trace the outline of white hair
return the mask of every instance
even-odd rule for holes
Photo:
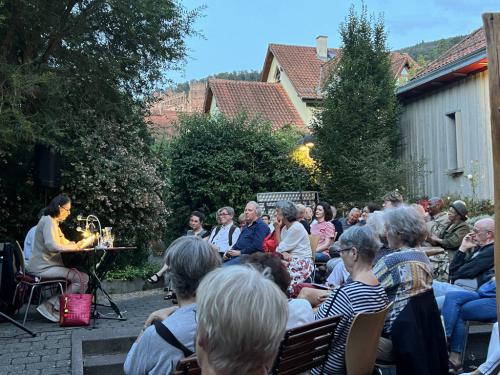
[[[250,201],[246,204],[250,204],[254,205],[256,211],[256,215],[259,217],[261,217],[262,213],[262,209],[260,205],[256,202],[254,201]]]
[[[233,266],[222,269],[214,270],[203,279],[197,291],[197,302],[198,340],[204,343],[203,348],[207,355],[207,359],[211,367],[218,373],[231,374],[246,374],[267,365],[271,365],[276,355],[285,331],[288,314],[288,303],[284,294],[275,283],[257,270],[247,266]]]

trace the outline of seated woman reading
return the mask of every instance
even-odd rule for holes
[[[77,243],[67,240],[59,227],[60,222],[64,221],[70,215],[71,207],[71,201],[66,195],[57,195],[49,204],[37,225],[34,240],[31,259],[27,267],[28,272],[43,279],[46,278],[58,278],[63,279],[67,278],[70,283],[69,289],[66,293],[80,293],[81,283],[87,285],[89,280],[88,275],[82,272],[70,272],[69,268],[65,267],[61,254],[64,252],[69,252],[83,248],[92,244],[96,237],[92,236]],[[53,322],[59,322],[59,296],[55,295],[38,306],[37,311],[47,319]]]

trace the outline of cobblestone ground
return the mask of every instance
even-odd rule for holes
[[[40,374],[48,375],[53,374],[71,374],[71,333],[76,330],[84,330],[89,328],[62,328],[56,323],[52,323],[42,317],[36,311],[32,305],[26,324],[27,327],[38,335],[33,337],[9,323],[0,323],[0,375],[7,375],[14,374],[18,375],[25,374],[33,375]],[[170,305],[170,303],[163,300],[163,289],[137,292],[112,296],[122,312],[127,317],[127,321],[97,320],[95,330],[113,328],[137,328],[138,333],[150,312]],[[24,310],[14,318],[18,321],[22,321]],[[113,310],[106,308],[99,308],[99,312],[106,313]]]

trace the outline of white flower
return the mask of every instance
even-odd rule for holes
[[[466,177],[470,180],[472,180],[473,177],[472,174],[468,174]]]

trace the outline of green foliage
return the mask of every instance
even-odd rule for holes
[[[417,44],[399,50],[399,52],[408,53],[412,58],[416,60],[418,64],[422,67],[439,57],[441,55],[454,45],[456,44],[465,38],[465,36],[460,35],[452,37],[440,39],[435,41],[425,42],[423,41]]]
[[[156,263],[147,263],[140,266],[135,266],[127,265],[123,267],[120,267],[110,271],[106,275],[106,280],[110,281],[113,280],[132,280],[138,278],[146,279],[153,274],[158,271],[161,266]]]
[[[36,220],[36,214],[56,193],[65,192],[73,198],[74,213],[97,214],[105,225],[113,226],[118,242],[139,246],[140,252],[121,257],[123,263],[143,263],[148,240],[160,237],[164,233],[166,210],[163,200],[167,186],[164,177],[164,168],[159,162],[161,155],[155,148],[144,119],[146,102],[168,69],[176,69],[186,56],[185,36],[194,34],[192,24],[199,10],[188,12],[177,1],[125,0],[101,0],[55,1],[8,1],[0,3],[0,31],[2,47],[0,51],[0,161],[0,214],[3,219],[0,225],[0,236],[21,239]],[[62,157],[62,188],[46,190],[35,185],[33,150],[36,144],[53,146]]]
[[[173,138],[169,147],[171,162],[171,196],[168,200],[172,214],[167,235],[171,239],[181,234],[191,210],[201,209],[209,216],[208,225],[215,223],[215,212],[218,208],[228,205],[234,207],[237,212],[241,212],[248,200],[255,200],[257,192],[303,190],[311,188],[309,172],[296,165],[291,159],[291,151],[295,148],[301,135],[290,126],[280,130],[273,130],[268,122],[257,119],[251,119],[242,113],[234,119],[227,118],[222,115],[215,116],[195,115],[182,117],[177,130],[177,135]]]
[[[397,127],[397,118],[398,106],[395,94],[395,81],[391,72],[389,52],[386,46],[386,34],[382,20],[374,21],[368,20],[365,6],[359,16],[351,9],[346,23],[341,25],[342,54],[326,86],[326,95],[313,127],[317,142],[316,153],[321,173],[321,183],[325,198],[334,203],[377,201],[388,191],[398,188],[404,191],[405,179],[405,168],[397,157],[398,136]]]

